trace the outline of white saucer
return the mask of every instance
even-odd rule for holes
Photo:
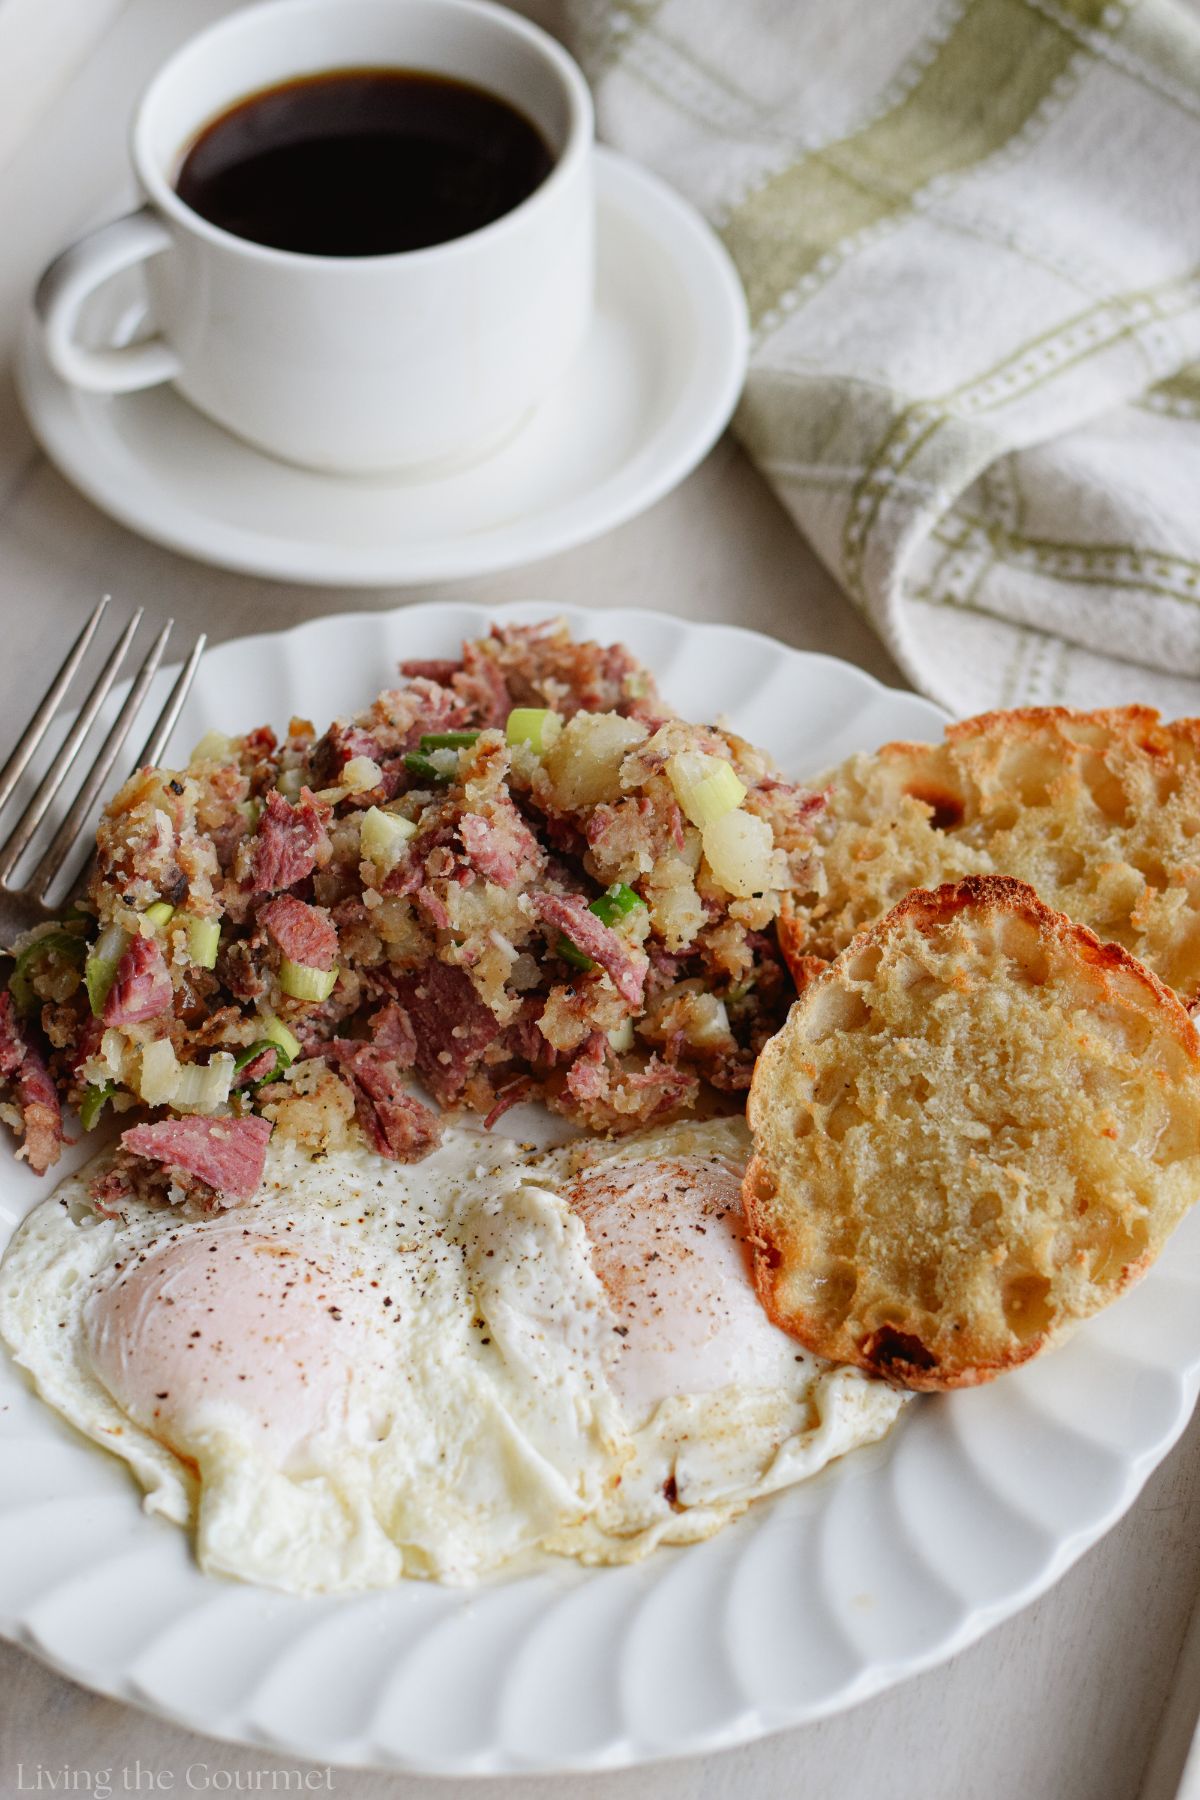
[[[168,385],[118,397],[85,393],[62,382],[47,364],[31,319],[18,357],[17,384],[29,421],[50,459],[96,505],[145,537],[219,566],[301,582],[371,587],[464,577],[532,561],[598,535],[649,506],[682,479],[710,448],[732,412],[744,378],[748,340],[745,298],[726,251],[697,213],[658,179],[610,150],[597,153],[598,258],[596,315],[581,357],[562,385],[506,446],[473,466],[431,478],[352,478],[323,476],[270,459],[203,418]]]

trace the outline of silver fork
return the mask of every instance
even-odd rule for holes
[[[169,620],[159,633],[134,678],[128,694],[70,808],[23,886],[13,878],[78,756],[119,673],[144,613],[140,607],[125,627],[83,703],[65,739],[25,809],[0,848],[0,946],[8,945],[22,932],[57,915],[47,904],[47,894],[66,865],[140,710],[163,657],[174,620]],[[0,815],[4,811],[31,760],[45,736],[95,636],[109,604],[107,595],[92,612],[0,774]],[[207,640],[201,633],[184,664],[138,758],[137,767],[159,764],[191,686]],[[83,857],[67,890],[67,896],[77,888],[90,858]]]

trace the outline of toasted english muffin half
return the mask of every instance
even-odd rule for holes
[[[913,887],[931,887],[974,874],[1006,874],[1031,883],[1046,903],[1129,950],[1178,993],[1187,1006],[1200,1001],[1200,718],[1164,724],[1152,708],[1132,707],[1086,712],[1057,707],[992,712],[949,726],[940,744],[896,743],[851,758],[831,775],[827,809],[816,821],[812,882],[786,900],[779,928],[781,943],[800,988],[847,945],[856,931],[880,917]]]
[[[758,1060],[747,1110],[755,1145],[743,1192],[760,1298],[772,1319],[813,1351],[915,1389],[945,1389],[981,1383],[1038,1353],[1142,1275],[1200,1191],[1200,1039],[1178,997],[1126,952],[1046,906],[1029,885],[1005,877],[973,877],[929,891],[918,890],[855,939],[809,986]]]

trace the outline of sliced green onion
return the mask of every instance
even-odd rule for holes
[[[234,1070],[234,1058],[229,1052],[216,1052],[207,1065],[188,1063],[181,1066],[178,1083],[170,1104],[178,1110],[190,1110],[205,1113],[213,1111],[228,1101]]]
[[[634,1049],[634,1032],[632,1020],[626,1017],[619,1026],[607,1032],[606,1035],[611,1048],[618,1055],[628,1053]]]
[[[275,784],[277,791],[293,804],[299,800],[301,787],[304,783],[304,771],[300,766],[280,771]]]
[[[156,927],[165,927],[174,917],[175,907],[164,901],[159,901],[154,903],[146,909],[144,917]]]
[[[389,870],[396,862],[406,842],[416,835],[417,827],[408,819],[398,814],[385,812],[375,805],[363,811],[360,829],[360,850],[363,857],[381,867]]]
[[[439,733],[423,734],[419,741],[419,751],[425,753],[439,749],[459,749],[472,747],[481,733],[474,731],[454,731]]]
[[[506,726],[506,741],[512,748],[526,743],[537,756],[550,749],[562,730],[562,718],[551,709],[517,708],[510,712]]]
[[[18,1008],[24,1013],[31,1011],[38,999],[32,984],[32,974],[38,963],[46,956],[54,953],[80,965],[86,956],[86,944],[82,937],[72,932],[60,929],[45,932],[16,954],[13,970],[8,983],[9,990]]]
[[[104,928],[85,961],[84,979],[93,1016],[100,1017],[112,986],[121,960],[130,941],[129,936],[120,926],[114,924]]]
[[[262,801],[255,798],[237,803],[237,809],[245,822],[248,830],[253,831],[257,826],[262,810]]]
[[[296,963],[285,957],[281,961],[279,976],[280,986],[286,995],[300,1000],[322,1002],[331,994],[338,978],[338,971],[336,967],[327,971]]]
[[[613,883],[605,893],[590,904],[589,910],[606,925],[611,927],[619,917],[626,916],[645,904],[635,891],[624,883]]]
[[[107,1102],[119,1091],[117,1082],[106,1082],[98,1086],[90,1086],[79,1105],[78,1114],[81,1127],[86,1132],[93,1130]]]
[[[280,1048],[287,1057],[289,1065],[301,1055],[302,1046],[297,1036],[273,1014],[265,1013],[260,1016],[264,1039]]]
[[[582,971],[590,971],[596,966],[593,960],[564,935],[560,935],[554,947],[557,955],[572,966]]]
[[[747,791],[730,763],[719,757],[702,752],[684,751],[675,753],[666,764],[666,772],[681,808],[691,823],[702,828],[740,807]]]
[[[430,756],[413,751],[405,756],[404,763],[407,770],[421,779],[441,784],[451,784],[455,777],[451,772],[441,769],[435,764]]]
[[[193,966],[205,969],[215,968],[219,948],[221,927],[219,919],[194,916],[187,920],[187,948],[189,960]]]
[[[257,1079],[248,1085],[256,1088],[279,1080],[294,1059],[281,1044],[271,1039],[264,1038],[257,1041],[235,1057],[234,1066],[235,1074],[251,1064],[256,1058],[267,1051],[274,1052],[274,1062],[270,1073]]]

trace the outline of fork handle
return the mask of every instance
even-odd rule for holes
[[[124,347],[92,348],[80,344],[75,333],[82,307],[96,288],[121,271],[170,248],[173,240],[166,224],[147,206],[98,228],[63,251],[41,275],[34,302],[42,325],[46,354],[53,368],[66,382],[86,390],[115,393],[144,388],[172,379],[179,371],[181,361],[161,336]]]

